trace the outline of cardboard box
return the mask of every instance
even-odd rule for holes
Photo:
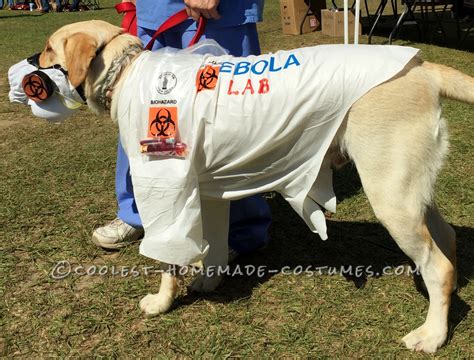
[[[326,35],[331,36],[344,37],[344,12],[342,8],[337,11],[331,10],[321,10],[322,24],[322,33]],[[354,37],[354,27],[355,17],[353,12],[349,11],[348,18],[349,33],[349,37]],[[362,28],[359,23],[359,37],[361,34]]]
[[[301,24],[308,10],[308,6],[304,0],[280,0],[280,8],[282,23],[283,33],[288,34],[299,35]],[[316,13],[309,16],[305,19],[301,33],[306,33],[320,29],[321,25],[320,9],[325,7],[325,1],[317,0],[319,9]]]

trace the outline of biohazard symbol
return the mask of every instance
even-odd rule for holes
[[[28,98],[36,102],[40,102],[47,99],[51,95],[52,91],[51,86],[48,86],[46,82],[47,80],[41,76],[37,73],[31,73],[23,78],[22,84],[24,91]]]
[[[205,89],[209,89],[212,90],[216,87],[218,79],[220,69],[221,68],[217,66],[207,65],[205,67],[199,70],[196,81],[197,93]]]
[[[178,122],[177,115],[177,107],[160,107],[158,108],[150,108],[149,116],[148,137],[153,138],[170,138],[176,136],[177,122]]]

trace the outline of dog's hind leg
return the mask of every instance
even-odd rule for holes
[[[400,247],[413,259],[420,270],[428,292],[430,303],[426,320],[424,324],[404,337],[403,341],[409,349],[434,353],[446,340],[448,329],[448,316],[451,299],[451,293],[456,289],[456,266],[455,237],[454,230],[442,219],[436,207],[432,206],[426,210],[425,218],[415,235],[418,239],[420,251],[412,244],[405,244],[403,239],[397,241]]]
[[[426,285],[429,296],[430,304],[426,320],[424,324],[404,337],[403,341],[409,349],[431,353],[436,351],[446,340],[448,328],[448,314],[452,292],[455,288],[456,281],[455,270],[455,238],[454,231],[442,218],[434,205],[428,207],[415,203],[406,196],[407,189],[374,186],[375,179],[368,180],[361,174],[361,179],[367,195],[377,217],[388,230],[399,246],[414,262],[420,271]]]
[[[452,292],[456,287],[455,235],[453,230],[442,218],[432,200],[432,191],[436,177],[447,148],[447,138],[444,123],[435,107],[427,107],[428,99],[419,97],[418,102],[405,102],[406,113],[400,113],[397,109],[393,114],[384,106],[376,107],[382,99],[372,95],[372,99],[353,108],[350,113],[344,138],[344,145],[357,167],[363,187],[376,216],[387,229],[398,245],[414,262],[420,271],[428,291],[430,303],[426,320],[424,324],[404,337],[403,341],[409,349],[433,353],[446,341],[448,329],[448,314]],[[386,99],[388,93],[382,94]]]

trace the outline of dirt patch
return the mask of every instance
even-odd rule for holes
[[[0,129],[4,129],[8,127],[18,123],[17,121],[9,120],[0,120]]]
[[[93,288],[95,285],[103,282],[103,277],[99,276],[82,276],[80,279],[75,282],[75,290],[80,291],[87,289]]]

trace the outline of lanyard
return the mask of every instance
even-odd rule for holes
[[[134,4],[130,2],[124,2],[115,5],[115,8],[118,13],[125,13],[121,26],[124,29],[129,33],[136,36],[137,32],[136,9]],[[145,49],[150,50],[156,40],[161,34],[189,19],[185,8],[171,16],[156,30],[148,44],[146,45]],[[204,31],[206,20],[203,16],[199,20],[196,33],[190,42],[188,46],[191,46],[197,43]]]

